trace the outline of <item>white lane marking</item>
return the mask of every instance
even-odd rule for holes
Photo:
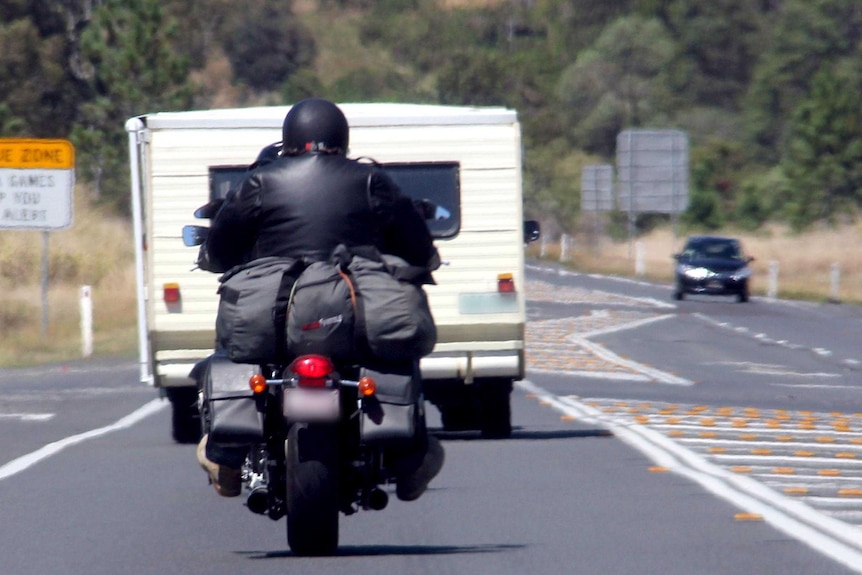
[[[789,343],[787,340],[775,340],[763,333],[760,333],[750,336],[763,343],[770,344],[794,350],[807,350],[816,355],[821,357],[832,358],[834,354],[831,350],[819,347],[813,348],[807,348],[802,345]],[[737,332],[743,334],[750,334],[748,328],[735,326],[727,322],[718,321],[704,314],[698,312],[690,315],[696,318],[709,323],[717,327]],[[839,361],[844,364],[854,366],[858,365],[862,362],[854,358],[847,358]]]
[[[56,415],[52,413],[0,413],[0,420],[5,419],[18,419],[22,421],[46,421],[51,419]]]
[[[588,350],[605,361],[619,365],[641,374],[649,381],[673,385],[690,386],[695,384],[691,381],[671,374],[621,357],[599,344],[592,342],[581,336],[569,335],[567,340]]]
[[[731,503],[745,512],[758,514],[774,528],[806,544],[857,573],[862,573],[862,531],[849,528],[847,523],[827,516],[800,502],[789,499],[751,478],[733,473],[711,463],[699,455],[670,440],[660,433],[638,424],[605,414],[571,397],[561,397],[551,394],[528,380],[516,382],[519,388],[538,397],[562,413],[576,417],[592,425],[603,425],[621,440],[638,450],[658,465],[694,481],[715,495]]]
[[[46,445],[35,451],[15,459],[0,467],[0,481],[19,473],[73,445],[120,430],[128,428],[142,420],[166,407],[169,402],[159,399],[154,399],[140,408],[110,425],[68,437]]]

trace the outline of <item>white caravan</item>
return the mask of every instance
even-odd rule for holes
[[[539,236],[536,223],[522,221],[522,143],[516,111],[500,108],[475,108],[422,105],[361,103],[340,105],[351,125],[349,157],[369,157],[383,164],[405,193],[437,203],[440,217],[429,223],[444,264],[434,275],[437,285],[426,286],[438,330],[438,342],[432,354],[421,361],[426,398],[438,407],[446,430],[479,429],[485,436],[504,437],[511,433],[509,398],[513,381],[524,375],[524,242]],[[218,275],[193,269],[198,249],[183,245],[182,226],[197,223],[193,211],[234,187],[264,146],[280,140],[282,121],[290,107],[259,107],[149,114],[127,120],[130,149],[132,198],[136,243],[140,368],[141,380],[164,390],[174,407],[174,437],[179,441],[194,441],[199,431],[196,415],[197,388],[188,375],[195,363],[213,350]]]

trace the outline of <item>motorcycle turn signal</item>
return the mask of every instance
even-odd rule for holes
[[[366,376],[361,378],[358,383],[357,388],[361,396],[365,397],[369,397],[373,395],[376,390],[376,383],[374,379]]]
[[[265,392],[267,388],[267,380],[262,374],[256,374],[251,376],[249,380],[249,386],[255,394],[259,394]]]

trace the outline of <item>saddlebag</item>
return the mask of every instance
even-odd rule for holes
[[[235,363],[222,354],[214,354],[209,360],[203,384],[204,414],[209,436],[208,443],[223,447],[245,447],[263,441],[263,428],[262,409],[248,384],[249,378],[260,370],[254,365]]]
[[[419,407],[421,382],[417,366],[414,373],[406,375],[390,373],[382,373],[363,369],[361,376],[371,376],[377,384],[377,389],[374,395],[363,400],[362,416],[360,422],[361,441],[366,444],[382,444],[396,446],[413,441],[422,416]]]

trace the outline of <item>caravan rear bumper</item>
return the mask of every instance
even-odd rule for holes
[[[420,364],[423,380],[427,382],[435,380],[460,380],[468,384],[477,378],[503,378],[522,379],[524,375],[524,358],[523,349],[509,349],[496,351],[483,350],[450,352],[436,352],[422,359]]]

